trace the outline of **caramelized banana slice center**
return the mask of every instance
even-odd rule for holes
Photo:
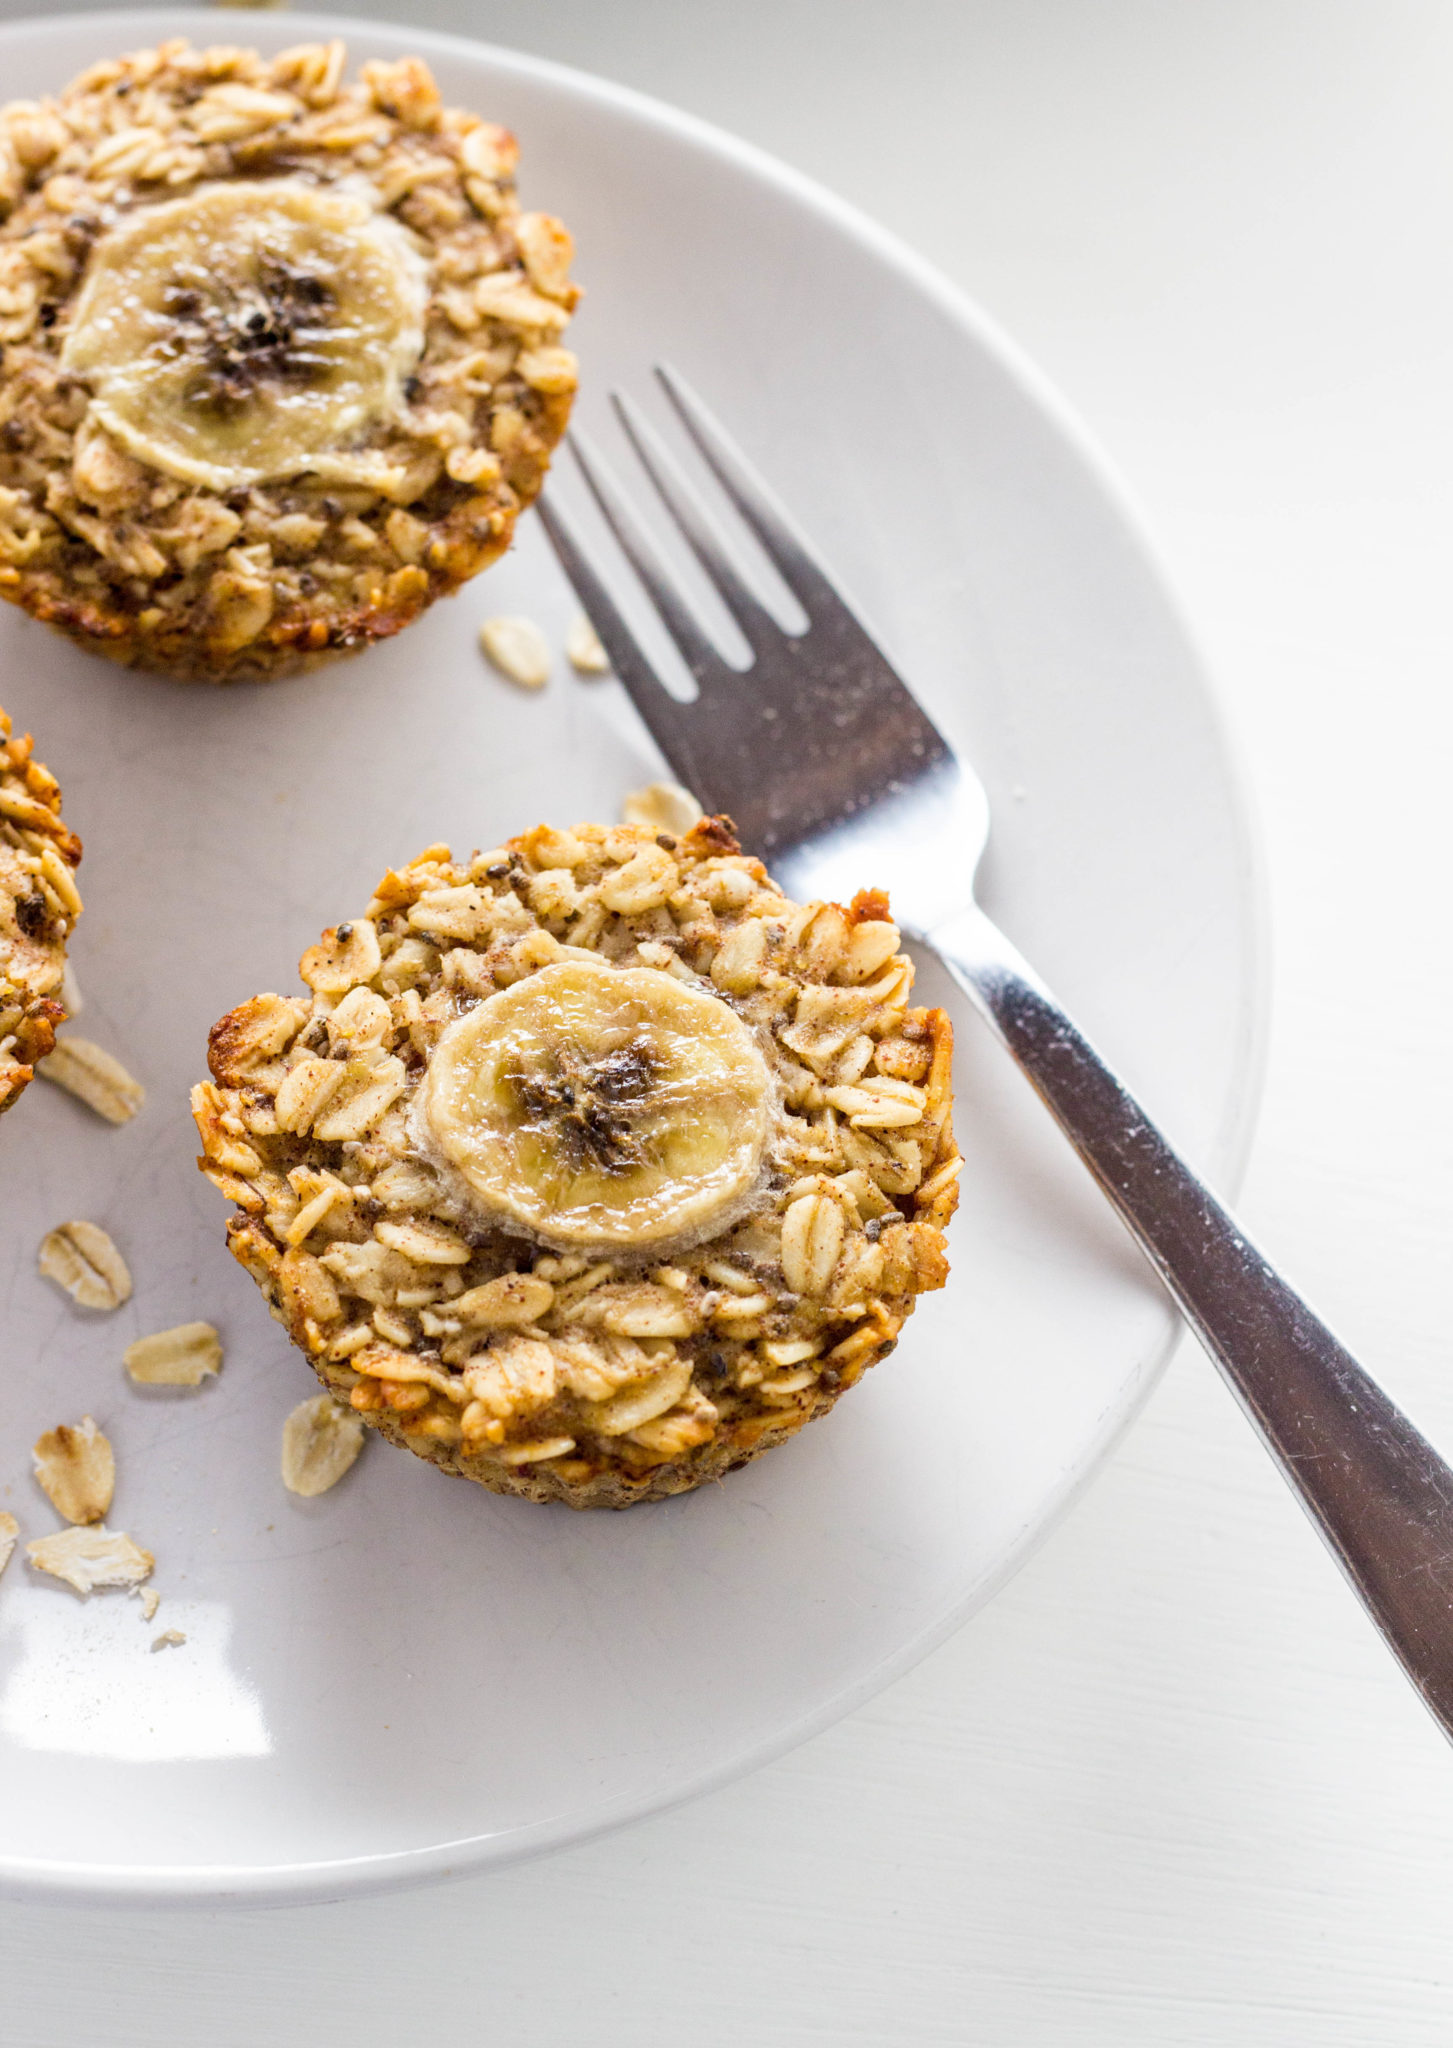
[[[768,1067],[750,1031],[726,1003],[659,970],[565,960],[495,994],[444,1030],[419,1093],[414,1134],[423,1147],[464,1179],[473,1205],[506,1227],[560,1248],[642,1249],[698,1241],[737,1220],[758,1184],[774,1095]]]
[[[399,409],[403,382],[421,354],[428,271],[405,228],[352,192],[283,179],[202,187],[182,199],[134,210],[97,241],[63,342],[61,366],[90,385],[93,417],[137,457],[168,474],[218,491],[307,472],[346,479],[351,445]]]

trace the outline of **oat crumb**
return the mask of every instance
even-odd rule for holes
[[[550,655],[548,645],[540,628],[527,617],[497,616],[486,620],[481,626],[479,635],[482,651],[498,671],[523,688],[537,691],[547,682],[550,670]]]
[[[59,1514],[75,1525],[100,1524],[111,1505],[115,1481],[115,1462],[111,1443],[88,1414],[78,1425],[60,1424],[40,1437],[32,1448],[35,1478]]]
[[[69,1034],[56,1040],[55,1048],[39,1073],[47,1080],[64,1088],[109,1122],[119,1125],[134,1117],[145,1101],[145,1090],[113,1055],[90,1040]]]
[[[594,677],[610,673],[610,661],[605,649],[589,619],[582,613],[576,616],[568,629],[565,644],[566,655],[571,665],[578,674]]]
[[[103,1523],[88,1527],[74,1527],[26,1543],[25,1555],[33,1567],[65,1582],[85,1598],[94,1590],[134,1587],[149,1577],[155,1562],[154,1556],[137,1545],[127,1533],[109,1531]]]
[[[630,793],[622,805],[622,822],[683,837],[704,815],[701,804],[691,792],[674,783],[656,782]]]
[[[175,1629],[169,1629],[159,1633],[150,1641],[150,1651],[154,1653],[165,1648],[185,1645],[187,1638],[185,1632]]]
[[[358,1418],[326,1393],[300,1403],[285,1419],[282,1442],[281,1469],[285,1487],[302,1497],[314,1497],[333,1487],[353,1465],[363,1445],[364,1427]]]
[[[57,1284],[82,1308],[110,1312],[131,1298],[133,1282],[124,1259],[107,1232],[92,1222],[77,1219],[59,1225],[42,1240],[37,1264],[41,1275]]]
[[[130,1379],[139,1384],[196,1387],[204,1378],[218,1374],[223,1362],[223,1349],[218,1332],[210,1323],[199,1321],[178,1326],[137,1339],[122,1355]]]

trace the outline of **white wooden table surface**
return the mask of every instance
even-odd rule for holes
[[[837,188],[913,241],[1006,323],[1081,409],[1141,498],[1220,675],[1263,815],[1275,921],[1276,1003],[1266,1103],[1242,1209],[1314,1300],[1442,1441],[1453,1442],[1453,1093],[1450,1088],[1453,717],[1453,9],[1422,0],[610,0],[362,0],[354,12],[391,13],[557,56],[659,93],[749,136]],[[1030,1566],[961,1636],[856,1717],[743,1784],[593,1845],[452,1887],[328,1908],[184,1915],[11,1907],[0,1921],[0,2032],[8,2048],[392,2048],[401,2043],[971,2044],[976,2048],[1431,2048],[1452,2036],[1453,1758],[1368,1628],[1209,1367],[1186,1346],[1119,1456]]]

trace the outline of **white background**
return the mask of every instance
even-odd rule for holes
[[[1435,0],[666,0],[415,0],[353,10],[467,31],[604,72],[720,121],[819,177],[914,242],[1013,331],[1086,416],[1141,500],[1208,651],[1241,738],[1263,822],[1273,901],[1277,987],[1265,1111],[1241,1208],[1268,1247],[1434,1434],[1453,1445],[1453,1093],[1450,1088],[1453,717],[1453,10]],[[12,2048],[414,2048],[414,2044],[965,2044],[965,2048],[1443,2048],[1452,2033],[1453,1757],[1381,1649],[1208,1365],[1186,1346],[1125,1446],[1038,1557],[963,1634],[866,1710],[745,1783],[596,1844],[453,1886],[333,1908],[174,1915],[10,1906],[0,1919],[0,2034]]]

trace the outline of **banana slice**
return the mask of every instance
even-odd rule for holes
[[[282,179],[204,186],[180,200],[136,209],[97,241],[62,347],[61,366],[91,387],[93,417],[136,456],[172,476],[221,491],[308,471],[345,481],[359,469],[349,444],[398,409],[402,383],[421,353],[428,272],[405,229],[353,192]]]
[[[488,998],[442,1033],[419,1092],[415,1136],[421,1147],[462,1176],[476,1205],[504,1225],[555,1247],[643,1248],[700,1239],[735,1219],[751,1199],[768,1133],[773,1090],[766,1063],[751,1034],[729,1005],[659,970],[574,960],[557,963]]]

